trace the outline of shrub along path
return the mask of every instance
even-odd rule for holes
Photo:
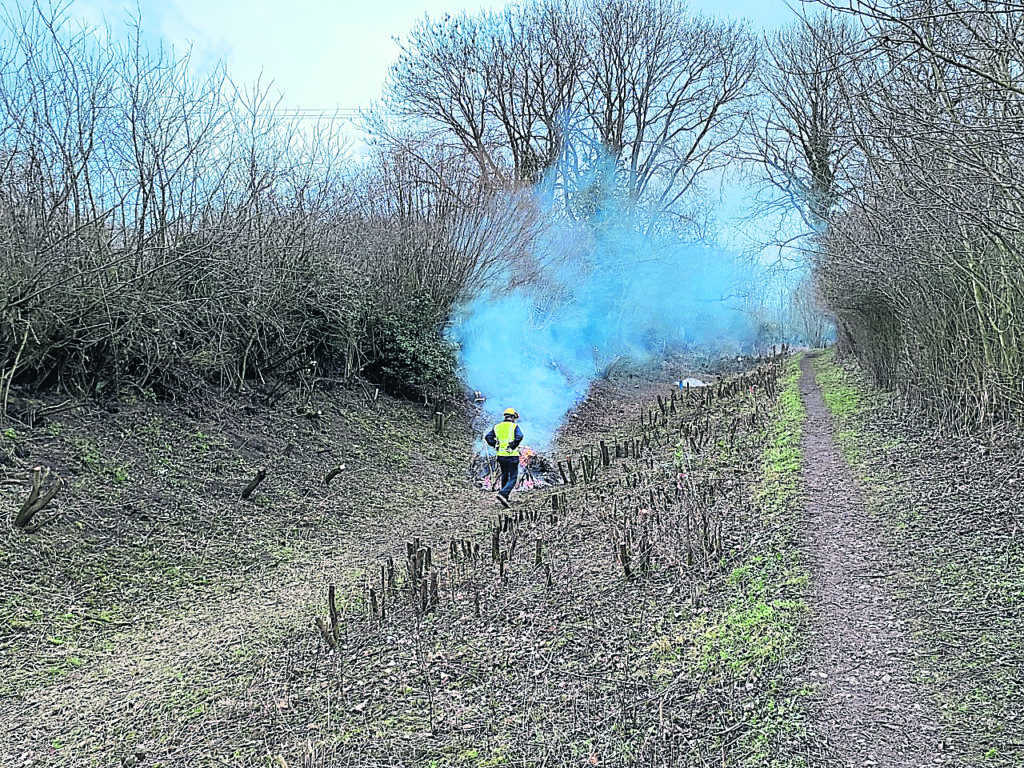
[[[833,424],[812,367],[811,357],[801,360],[801,390],[808,414],[801,448],[804,458],[803,481],[807,499],[808,529],[805,542],[814,589],[811,604],[817,618],[806,676],[816,691],[811,708],[816,715],[817,753],[809,756],[814,766],[899,766],[913,768],[941,762],[941,737],[934,710],[925,694],[912,680],[910,640],[892,586],[900,577],[886,553],[878,525],[870,517],[855,476],[842,457],[834,435]]]

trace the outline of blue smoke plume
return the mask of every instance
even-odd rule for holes
[[[451,338],[459,344],[464,382],[485,396],[487,416],[497,422],[506,407],[518,409],[527,445],[546,449],[567,413],[584,398],[591,382],[620,357],[643,360],[698,347],[730,351],[750,349],[754,335],[754,322],[745,308],[746,275],[739,259],[702,245],[684,242],[670,234],[650,233],[634,213],[608,201],[600,212],[585,221],[562,219],[548,227],[534,245],[536,263],[547,265],[536,280],[525,286],[483,293],[458,310],[453,319]]]

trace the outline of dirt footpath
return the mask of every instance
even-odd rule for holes
[[[869,766],[911,768],[944,764],[942,737],[930,702],[912,679],[910,646],[892,588],[901,575],[895,571],[882,545],[878,526],[869,516],[855,477],[842,458],[834,436],[833,423],[812,369],[812,359],[805,356],[801,363],[801,391],[808,414],[801,448],[804,457],[803,480],[807,495],[807,522],[805,543],[813,584],[814,635],[806,683],[815,691],[811,706],[817,753],[809,756],[813,766]]]

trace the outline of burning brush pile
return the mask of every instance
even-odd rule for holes
[[[559,482],[557,468],[552,461],[543,455],[526,446],[521,446],[520,451],[520,467],[516,490],[525,490],[552,485]],[[497,491],[500,487],[500,469],[493,454],[489,455],[475,455],[470,466],[470,472],[477,485],[484,490]]]

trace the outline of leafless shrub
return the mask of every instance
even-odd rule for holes
[[[237,86],[221,67],[201,78],[193,74],[187,58],[147,49],[136,26],[134,39],[120,42],[112,31],[73,31],[67,14],[39,6],[6,17],[8,38],[0,81],[0,393],[5,407],[13,385],[86,394],[149,396],[209,381],[236,389],[311,368],[346,376],[363,371],[398,341],[381,341],[373,307],[405,307],[416,297],[426,297],[414,321],[439,327],[459,297],[478,288],[503,259],[514,257],[529,237],[531,214],[514,196],[501,198],[468,174],[449,153],[392,146],[362,176],[353,171],[342,135],[328,125],[306,125],[280,118],[266,85]]]
[[[804,21],[797,37],[780,38],[774,57],[775,69],[761,75],[772,104],[762,133],[761,154],[770,179],[802,207],[816,230],[812,251],[817,287],[836,319],[841,343],[858,355],[879,382],[900,392],[908,404],[926,411],[954,426],[973,427],[1024,415],[1021,302],[1024,277],[1021,230],[1024,201],[1017,179],[1024,171],[1021,138],[1024,134],[1024,88],[1020,85],[1024,54],[1018,34],[1024,19],[1017,4],[972,2],[904,3],[893,6],[858,1],[850,3],[819,2],[834,13],[847,14],[850,23],[827,16]]]
[[[853,344],[866,347],[865,320],[881,324],[893,351],[889,360],[878,357],[872,367],[911,399],[955,424],[977,425],[1024,412],[1024,398],[1018,386],[1024,372],[1020,354],[1024,333],[1021,308],[1024,263],[1021,250],[1022,196],[1014,180],[1022,173],[1021,137],[1024,133],[1023,92],[1017,82],[1024,57],[1017,34],[1023,17],[1019,9],[974,3],[951,5],[936,8],[912,7],[897,17],[867,9],[884,63],[902,59],[880,92],[864,106],[891,127],[876,140],[876,178],[883,182],[862,196],[868,228],[838,227],[830,244],[838,256],[860,247],[857,241],[885,239],[871,271],[879,274],[877,310],[849,313],[849,335]],[[867,119],[861,134],[878,133]]]

